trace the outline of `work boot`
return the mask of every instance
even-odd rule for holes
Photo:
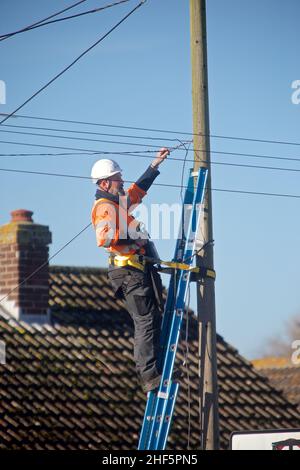
[[[158,388],[160,384],[161,379],[161,375],[159,375],[150,380],[146,382],[143,382],[142,384],[142,388],[145,393],[152,391]]]
[[[157,376],[142,384],[143,391],[147,393],[147,392],[152,391],[158,389],[160,384],[162,375],[161,374]],[[180,369],[176,368],[173,370],[172,379],[174,382],[182,377],[182,373]]]

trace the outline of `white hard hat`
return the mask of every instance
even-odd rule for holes
[[[91,176],[92,180],[95,184],[101,179],[105,179],[110,177],[118,173],[121,173],[122,171],[119,165],[115,161],[107,159],[101,159],[96,162],[93,166],[91,172]]]

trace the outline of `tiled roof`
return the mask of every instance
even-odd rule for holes
[[[289,400],[293,403],[297,404],[300,412],[300,365],[293,365],[290,358],[282,357],[268,357],[251,361],[254,366],[260,373],[268,378],[273,386],[280,390],[282,390]]]
[[[106,278],[106,272],[102,269],[50,267],[50,305],[52,310],[51,325],[34,326],[12,320],[3,312],[0,316],[0,338],[6,342],[7,364],[0,367],[0,449],[136,449],[145,403],[145,396],[138,385],[133,359],[133,325],[121,302],[115,299]],[[219,335],[217,339],[221,444],[222,449],[228,448],[230,432],[240,430],[300,427],[300,418],[293,405],[263,377]],[[189,323],[189,349],[188,362],[189,378],[185,375],[181,385],[168,445],[169,449],[187,449],[188,443],[191,449],[199,448],[199,426],[197,384],[197,354],[196,321],[191,317]],[[179,361],[183,363],[186,350],[184,341],[180,342]]]
[[[50,267],[50,298],[49,305],[54,311],[70,309],[89,311],[96,311],[111,310],[118,311],[123,310],[123,305],[122,301],[116,299],[112,291],[107,275],[107,270],[96,268],[81,268],[59,267]]]

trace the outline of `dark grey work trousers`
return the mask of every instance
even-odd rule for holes
[[[161,371],[158,364],[159,342],[163,307],[162,294],[162,284],[160,276],[155,267],[149,265],[144,272],[131,267],[110,269],[108,273],[112,286],[116,296],[125,300],[125,306],[134,323],[134,358],[138,374],[142,383],[146,383],[159,375]]]

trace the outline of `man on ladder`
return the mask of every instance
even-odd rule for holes
[[[118,164],[112,160],[103,159],[99,160],[93,165],[91,173],[92,180],[97,186],[95,201],[92,210],[92,222],[96,232],[97,245],[106,249],[109,253],[109,266],[108,273],[114,292],[118,298],[123,298],[127,309],[134,323],[135,332],[134,341],[134,355],[137,371],[144,391],[148,392],[157,388],[160,384],[161,374],[158,363],[159,342],[161,323],[161,315],[163,311],[162,290],[162,284],[160,276],[153,264],[142,262],[143,256],[154,258],[158,258],[153,242],[149,241],[149,236],[142,226],[132,215],[133,209],[140,203],[159,173],[158,168],[170,152],[167,148],[161,148],[156,157],[142,176],[125,191],[123,186],[122,171]]]

